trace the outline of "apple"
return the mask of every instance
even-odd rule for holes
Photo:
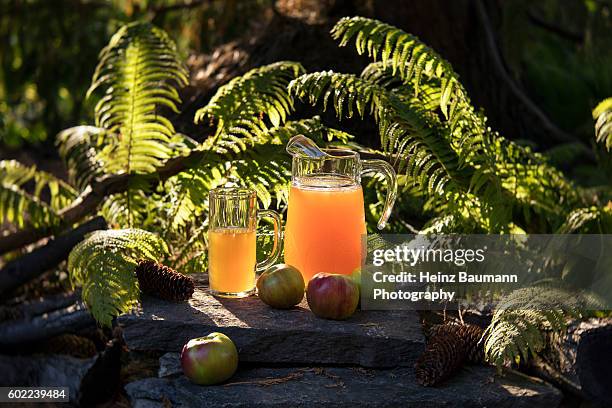
[[[238,353],[234,344],[230,338],[221,333],[213,332],[206,336],[192,339],[187,342],[183,347],[181,354],[181,365],[184,373],[192,382],[202,385],[210,385],[220,383],[230,378],[236,371],[238,364]]]
[[[269,268],[260,275],[256,283],[259,298],[269,306],[280,309],[287,309],[292,307],[301,302],[303,298],[305,286],[303,278],[301,274],[295,267],[285,264],[278,264]]]
[[[343,320],[352,316],[356,309],[360,299],[359,287],[350,276],[338,274],[331,274],[322,272],[313,276],[309,282],[307,288],[306,293],[308,304],[312,312],[319,317],[337,320]]]

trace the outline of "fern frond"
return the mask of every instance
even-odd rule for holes
[[[495,170],[502,182],[502,186],[510,193],[515,201],[515,206],[521,211],[526,222],[530,222],[532,214],[537,214],[547,221],[551,231],[556,229],[564,221],[561,217],[577,205],[583,204],[574,185],[558,170],[549,164],[541,154],[533,152],[529,147],[522,146],[497,136],[491,149]]]
[[[184,226],[192,219],[197,219],[205,211],[208,192],[214,187],[228,183],[253,188],[266,207],[270,205],[274,196],[278,203],[286,202],[286,186],[290,173],[289,157],[284,152],[283,147],[291,137],[297,134],[303,134],[318,141],[322,141],[327,130],[318,117],[314,118],[287,122],[283,125],[269,129],[260,135],[261,144],[257,144],[247,150],[236,153],[232,150],[228,151],[217,145],[200,147],[211,149],[198,165],[166,181],[167,200],[170,204],[168,214],[169,228],[175,230]],[[334,138],[335,134],[328,134],[327,138]]]
[[[598,104],[596,108],[593,111],[593,117],[596,122],[595,126],[596,140],[597,142],[602,144],[608,151],[612,150],[612,98],[607,98]]]
[[[593,233],[606,234],[612,232],[612,207],[606,207],[600,208],[592,206],[592,207],[575,209],[569,213],[565,221],[557,231],[558,234],[567,234],[579,232],[582,233]]]
[[[108,136],[106,129],[91,126],[76,126],[62,131],[57,135],[56,144],[58,147],[59,154],[68,171],[69,180],[81,191],[95,179],[104,174],[103,163],[99,160],[97,156],[104,140],[114,136]]]
[[[207,238],[208,224],[197,227],[190,235],[190,239],[182,243],[176,250],[173,259],[173,264],[176,265],[176,269],[188,274],[202,272],[207,269]]]
[[[159,223],[155,219],[159,217],[157,203],[159,196],[151,194],[149,186],[142,185],[142,191],[136,185],[141,183],[131,183],[130,188],[124,193],[111,195],[105,199],[99,211],[109,225],[115,228],[120,228],[127,225],[133,224],[145,229],[148,229]]]
[[[456,175],[451,172],[459,167],[457,158],[435,134],[433,130],[439,130],[436,126],[435,118],[430,117],[417,106],[406,106],[392,93],[380,86],[350,74],[342,74],[328,71],[303,75],[290,83],[289,91],[301,99],[306,99],[313,105],[320,101],[323,105],[323,110],[331,102],[339,118],[352,117],[356,113],[363,118],[366,113],[372,115],[378,124],[383,148],[386,153],[395,154],[400,165],[413,179],[418,181],[431,194],[443,191],[445,185],[452,185]]]
[[[13,224],[22,229],[26,225],[30,225],[36,228],[50,227],[59,224],[59,219],[56,213],[44,202],[13,185],[7,185],[0,182],[0,223],[8,222]]]
[[[546,332],[565,330],[567,319],[571,317],[580,317],[589,311],[601,308],[601,304],[596,298],[589,294],[582,294],[551,286],[539,286],[519,289],[512,292],[498,304],[490,325],[486,331],[485,354],[488,361],[500,367],[509,364],[518,364],[541,352],[546,344]]]
[[[264,208],[270,208],[273,197],[279,205],[288,201],[288,187],[291,177],[291,161],[284,149],[280,149],[279,146],[267,144],[255,147],[247,151],[237,160],[232,161],[228,180],[236,184],[250,188],[256,191],[259,200],[262,204]]]
[[[287,84],[305,70],[298,62],[283,61],[254,69],[239,77],[233,79],[218,90],[207,105],[196,112],[195,123],[201,123],[207,120],[217,121],[215,137],[215,143],[237,152],[246,149],[247,145],[251,145],[262,142],[262,135],[272,127],[277,127],[284,123],[288,115],[293,109],[293,102],[287,91]]]
[[[559,214],[563,214],[577,202],[577,196],[573,187],[560,173],[537,155],[502,138],[488,127],[485,116],[474,109],[464,88],[449,63],[415,37],[380,21],[359,17],[341,19],[332,30],[332,35],[343,46],[354,40],[358,53],[367,53],[375,62],[368,65],[361,75],[364,80],[387,89],[404,104],[418,107],[431,116],[438,116],[438,127],[445,130],[433,132],[439,139],[444,138],[456,155],[458,166],[462,168],[471,167],[468,191],[476,195],[483,205],[484,217],[501,225],[509,225],[509,219],[495,221],[495,217],[491,218],[497,207],[505,207],[501,213],[507,218],[512,216],[509,205],[515,205],[512,201],[526,213],[525,219],[529,222],[529,213],[533,211],[543,216],[552,228],[558,226]],[[465,195],[463,201],[469,201]]]
[[[331,31],[332,37],[339,41],[339,46],[345,46],[354,39],[356,49],[359,54],[367,53],[374,60],[380,59],[385,66],[390,66],[394,74],[398,73],[401,79],[407,83],[413,81],[417,94],[422,82],[429,79],[439,79],[441,91],[439,102],[440,109],[447,118],[452,119],[456,103],[466,99],[466,93],[451,65],[436,52],[418,39],[417,37],[388,24],[383,23],[377,20],[361,17],[345,17],[338,21]]]
[[[156,261],[168,255],[168,249],[165,243],[155,234],[138,229],[96,231],[91,234],[83,241],[73,248],[68,259],[68,269],[72,283],[82,287],[82,297],[95,319],[104,326],[110,326],[113,318],[118,315],[129,311],[138,304],[139,294],[138,285],[134,270],[138,259],[148,259]]]
[[[99,62],[93,77],[91,86],[88,91],[88,95],[98,89],[102,89],[104,94],[95,108],[96,126],[105,129],[109,135],[117,135],[109,139],[99,157],[104,163],[105,170],[110,173],[150,173],[170,156],[171,150],[168,145],[175,132],[171,122],[160,113],[161,107],[178,113],[177,105],[181,102],[176,88],[184,85],[188,82],[187,71],[182,63],[175,45],[164,31],[148,23],[136,22],[121,27],[100,54]]]
[[[95,107],[96,126],[106,130],[102,151],[98,152],[97,157],[106,173],[151,173],[167,159],[174,154],[172,143],[175,132],[173,125],[163,114],[162,110],[178,112],[177,105],[181,102],[177,89],[188,83],[187,71],[181,60],[175,45],[164,31],[146,22],[135,22],[122,27],[114,34],[109,43],[101,52],[88,94],[100,89],[104,94]],[[132,226],[134,211],[131,201],[131,192],[125,194],[127,226]]]
[[[43,194],[49,195],[49,205],[54,211],[58,211],[70,203],[77,197],[77,193],[72,186],[48,172],[42,171],[33,166],[26,166],[14,160],[0,161],[0,182],[6,185],[13,185],[19,188],[24,188],[29,184],[33,196],[40,199]]]
[[[75,190],[68,184],[49,173],[39,170],[34,166],[27,166],[13,160],[2,160],[0,164],[0,222],[10,222],[21,228],[27,224],[37,228],[42,227],[50,227],[58,224],[57,212],[75,199],[77,195]],[[43,196],[48,198],[44,201]]]
[[[167,192],[165,199],[168,202],[167,211],[168,230],[176,230],[184,226],[191,221],[198,219],[205,209],[208,197],[208,191],[225,181],[226,168],[216,155],[212,153],[197,165],[187,170],[182,172],[166,181],[164,188]]]

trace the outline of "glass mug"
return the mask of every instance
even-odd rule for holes
[[[305,155],[295,154],[289,147],[293,141],[294,145],[306,140],[308,145],[315,143],[300,135],[293,137],[286,149],[293,155],[292,164],[292,179],[289,195],[287,220],[284,239],[285,251],[285,263],[292,265],[299,269],[307,283],[314,274],[321,272],[348,274],[361,267],[364,255],[366,230],[363,193],[361,185],[361,176],[367,173],[379,173],[384,175],[388,187],[388,191],[382,216],[378,224],[379,229],[384,228],[392,210],[397,194],[396,174],[392,166],[383,160],[361,160],[358,152],[338,149],[324,149],[322,153],[318,151],[305,151]]]
[[[255,191],[247,188],[230,188],[214,188],[209,194],[208,268],[209,280],[209,290],[215,296],[236,298],[249,296],[255,292],[256,276],[256,271],[261,271],[273,264],[279,256],[281,245],[281,222],[279,214],[272,210],[259,210],[257,204],[257,196]],[[256,232],[258,218],[270,217],[273,221],[274,227],[274,243],[272,251],[264,261],[256,263]]]

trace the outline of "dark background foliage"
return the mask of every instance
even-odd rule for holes
[[[199,139],[206,137],[206,130],[192,126],[193,106],[200,106],[219,85],[255,66],[283,59],[301,61],[308,71],[327,69],[357,73],[366,65],[349,50],[339,50],[328,35],[329,28],[343,15],[361,15],[377,18],[417,35],[452,63],[461,76],[476,105],[485,109],[493,127],[507,137],[549,152],[552,160],[580,182],[588,185],[605,184],[605,160],[596,167],[589,151],[593,138],[591,111],[598,101],[612,94],[612,33],[611,4],[605,0],[527,1],[420,0],[408,1],[369,0],[125,0],[2,0],[0,21],[0,158],[16,158],[58,172],[55,149],[51,148],[56,133],[69,126],[91,122],[92,101],[84,101],[84,95],[96,63],[98,53],[121,23],[137,19],[149,20],[162,27],[175,39],[191,70],[191,86],[184,90],[183,113],[174,119],[178,129]],[[344,127],[358,135],[364,144],[377,144],[374,128],[362,123],[343,123]]]

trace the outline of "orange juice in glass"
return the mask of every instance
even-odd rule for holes
[[[361,267],[364,255],[366,230],[363,193],[361,183],[361,176],[366,173],[377,172],[382,173],[386,178],[389,190],[382,217],[378,225],[380,229],[384,228],[394,203],[396,195],[396,177],[393,168],[387,163],[381,160],[361,160],[358,153],[349,150],[329,149],[322,154],[314,157],[307,151],[302,154],[294,146],[305,141],[313,142],[303,136],[294,136],[286,148],[293,155],[292,170],[292,182],[289,195],[287,221],[284,238],[286,263],[294,266],[299,269],[307,283],[314,274],[321,272],[350,274],[357,268]]]
[[[263,270],[275,262],[279,254],[281,237],[280,232],[280,217],[276,212],[269,210],[258,210],[255,191],[242,188],[218,188],[210,191],[210,223],[208,235],[209,268],[208,268],[210,292],[216,296],[227,297],[244,297],[254,293],[255,285],[256,270]],[[256,259],[256,230],[258,217],[269,217],[273,219],[275,234],[273,250],[267,259],[257,264]]]

